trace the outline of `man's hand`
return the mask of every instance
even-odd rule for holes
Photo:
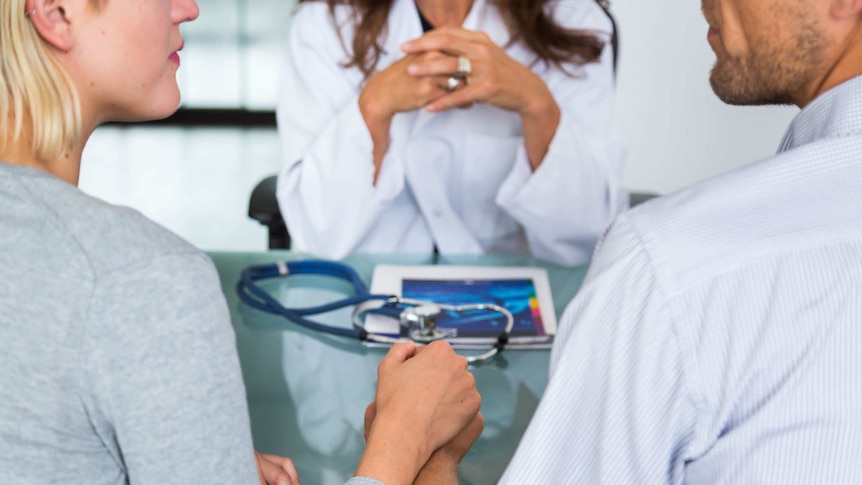
[[[458,483],[458,466],[470,448],[480,435],[484,427],[484,418],[480,412],[474,418],[453,440],[434,452],[429,460],[421,470],[413,484],[418,485],[438,485]],[[372,402],[366,409],[364,420],[365,435],[366,439],[376,416],[376,404]]]
[[[293,461],[289,458],[274,455],[262,454],[255,451],[255,456],[257,464],[261,485],[300,485],[300,481]]]
[[[421,470],[414,483],[416,485],[434,485],[455,484],[459,483],[458,474],[458,466],[470,448],[480,435],[484,427],[484,419],[480,412],[453,440],[434,452],[429,460]]]
[[[472,374],[468,371],[466,358],[456,355],[447,342],[437,341],[425,347],[419,352],[413,342],[396,344],[378,366],[379,379],[375,403],[376,418],[372,419],[368,432],[368,445],[357,470],[357,476],[367,476],[391,485],[412,483],[433,452],[448,443],[476,418],[481,402]]]

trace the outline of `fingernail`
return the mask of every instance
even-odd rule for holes
[[[412,64],[408,66],[407,70],[408,74],[415,75],[415,74],[419,74],[419,70],[418,66]]]

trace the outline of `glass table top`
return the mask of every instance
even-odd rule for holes
[[[309,258],[288,250],[254,253],[210,253],[219,273],[233,322],[247,394],[255,447],[262,452],[292,457],[304,484],[341,484],[351,477],[364,448],[363,415],[365,407],[373,400],[376,382],[376,367],[387,349],[368,347],[355,340],[322,334],[296,326],[281,318],[252,309],[239,301],[235,289],[241,271],[248,265]],[[514,452],[546,386],[549,350],[506,350],[490,362],[472,368],[483,401],[482,410],[486,422],[484,431],[462,463],[460,470],[462,484],[495,484]],[[486,256],[441,257],[437,264],[512,266],[539,266],[548,270],[557,318],[578,289],[586,271],[586,267],[568,268],[545,263],[528,256]],[[287,306],[300,307],[328,302],[350,293],[350,286],[340,281],[318,276],[297,276],[289,279],[267,282],[267,289]],[[427,256],[384,256],[356,255],[345,260],[368,284],[375,264],[429,264],[433,261]],[[350,327],[351,308],[320,316],[319,322]]]

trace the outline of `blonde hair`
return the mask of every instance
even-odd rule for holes
[[[31,136],[32,151],[37,160],[54,160],[63,153],[81,142],[81,109],[78,94],[72,81],[25,14],[25,0],[0,0],[0,135],[0,149],[6,149],[6,144],[18,142],[25,131]]]

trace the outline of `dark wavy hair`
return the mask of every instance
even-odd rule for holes
[[[597,61],[606,45],[593,31],[567,29],[554,22],[545,11],[545,6],[554,0],[490,0],[497,5],[511,35],[511,43],[521,40],[543,61],[551,63],[562,69],[565,62],[581,65]],[[315,1],[323,1],[327,3],[334,22],[336,6],[347,5],[353,7],[354,22],[356,26],[352,41],[353,57],[345,63],[345,67],[358,67],[367,79],[373,72],[380,58],[383,49],[380,43],[381,34],[386,29],[386,25],[394,0],[300,0],[300,3]]]

